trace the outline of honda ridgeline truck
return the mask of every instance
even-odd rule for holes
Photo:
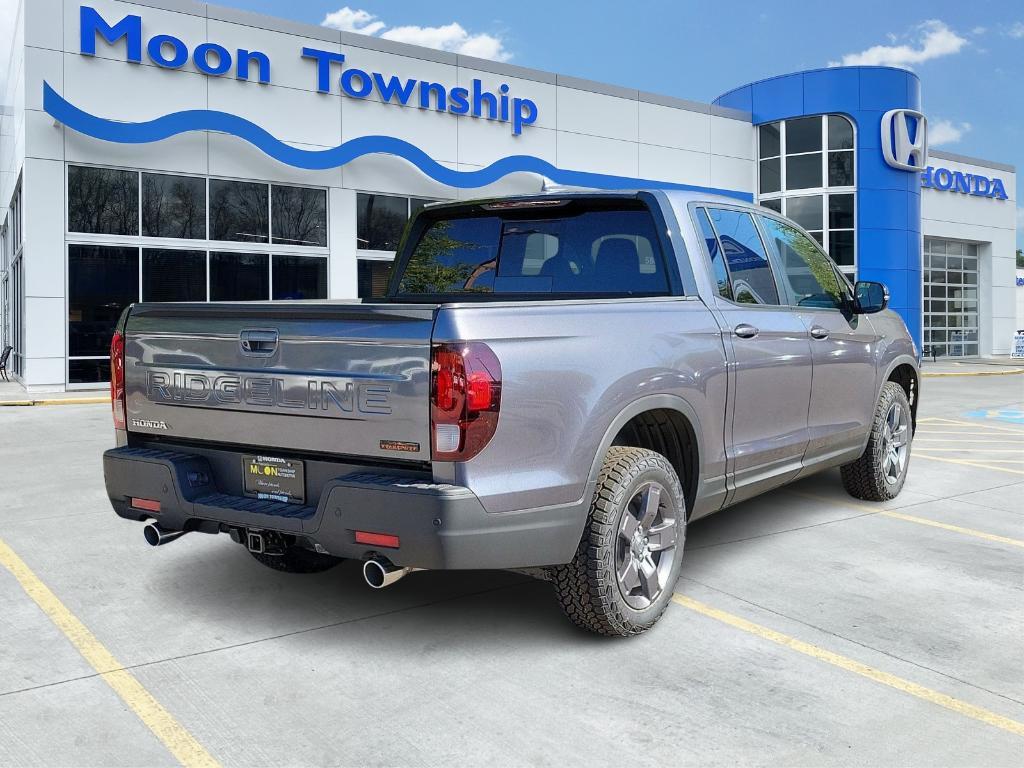
[[[727,199],[656,190],[624,193],[556,193],[428,206],[409,224],[396,257],[386,297],[376,302],[137,303],[123,313],[112,341],[112,399],[117,446],[103,455],[107,493],[118,516],[145,522],[148,542],[163,545],[187,532],[228,533],[264,565],[282,571],[314,573],[350,557],[361,561],[366,582],[380,588],[418,569],[530,569],[550,580],[567,617],[583,628],[609,635],[636,634],[652,626],[667,606],[681,565],[687,523],[825,468],[839,467],[846,490],[859,499],[886,500],[898,495],[907,475],[920,384],[917,349],[880,283],[850,283],[809,234],[774,212]]]

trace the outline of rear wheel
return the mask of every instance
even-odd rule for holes
[[[293,573],[317,573],[331,569],[342,562],[343,558],[314,552],[297,546],[286,546],[280,554],[274,554],[250,552],[255,560],[272,569],[279,571]]]
[[[575,557],[571,563],[551,569],[551,579],[563,611],[578,626],[600,634],[625,636],[639,634],[654,625],[669,604],[681,565],[686,523],[685,503],[681,484],[671,464],[662,455],[646,449],[616,446],[611,448],[605,458],[585,529]]]
[[[841,475],[844,486],[848,493],[856,498],[871,501],[885,501],[897,497],[905,482],[909,463],[913,431],[911,410],[904,390],[898,383],[890,381],[885,384],[876,407],[872,429],[865,451],[857,460],[841,467]]]

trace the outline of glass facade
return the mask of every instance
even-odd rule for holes
[[[856,272],[856,244],[855,231],[856,209],[855,144],[854,125],[842,115],[817,115],[764,124],[758,128],[758,203],[763,206],[791,218],[812,235],[852,280]]]
[[[321,299],[327,297],[327,189],[72,165],[68,167],[68,384],[97,384],[109,379],[109,343],[115,324],[125,306],[136,301],[244,301],[282,299]],[[215,248],[216,242],[231,243],[227,248]]]
[[[378,253],[360,257],[358,264],[358,296],[363,299],[379,298],[385,293],[393,257],[408,221],[426,205],[437,201],[430,199],[368,193],[357,193],[357,249],[363,251],[377,251]]]
[[[923,352],[925,356],[949,357],[975,356],[979,354],[979,268],[978,247],[975,243],[925,238],[923,257],[923,299],[924,323]]]

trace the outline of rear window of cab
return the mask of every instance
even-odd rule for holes
[[[654,219],[647,208],[635,202],[625,201],[612,207],[589,208],[578,204],[559,205],[546,200],[543,205],[496,204],[456,213],[442,209],[426,223],[414,247],[401,265],[395,291],[398,297],[446,295],[505,296],[525,294],[606,295],[668,295],[670,283]]]

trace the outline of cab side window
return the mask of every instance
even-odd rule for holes
[[[828,308],[841,309],[844,305],[845,291],[836,274],[833,263],[814,241],[795,228],[771,217],[759,216],[763,230],[770,245],[774,250],[783,269],[783,278],[788,285],[795,304],[801,307]]]
[[[726,262],[731,280],[735,303],[776,305],[780,303],[778,291],[767,253],[750,213],[732,209],[708,208],[708,212]]]
[[[731,285],[724,258],[717,237],[709,219],[706,210],[699,207],[696,212],[697,220],[709,254],[717,290],[720,295],[726,299],[733,300],[733,295]]]

